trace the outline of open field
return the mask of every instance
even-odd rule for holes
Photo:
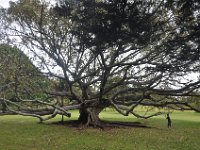
[[[70,128],[63,125],[51,125],[52,121],[47,122],[44,124],[37,124],[38,120],[33,118],[28,117],[16,116],[0,116],[0,150],[70,150],[138,150],[199,150],[200,146],[200,114],[192,112],[173,112],[171,116],[172,120],[172,128],[168,129],[166,126],[166,120],[164,116],[155,117],[155,118],[146,120],[138,119],[131,117],[124,117],[120,115],[115,112],[109,110],[105,111],[101,114],[101,118],[106,120],[131,121],[140,121],[145,124],[153,128],[133,128],[107,129],[105,130],[89,128],[90,129],[84,129]],[[72,113],[72,119],[77,119],[77,112]],[[52,122],[60,120],[60,117],[58,117]]]

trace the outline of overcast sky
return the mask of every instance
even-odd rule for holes
[[[0,0],[0,6],[4,7],[8,7],[9,5],[9,1],[17,1],[15,0]]]
[[[0,6],[4,7],[8,7],[9,5],[9,1],[18,1],[16,0],[0,0]],[[53,2],[54,0],[48,0],[49,2],[53,3],[51,2],[56,3],[54,2]]]

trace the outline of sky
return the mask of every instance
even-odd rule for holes
[[[9,1],[18,1],[16,0],[0,0],[0,6],[3,7],[8,7],[9,5]],[[48,0],[52,2],[54,0]]]
[[[4,7],[8,7],[9,5],[9,1],[17,1],[15,0],[0,0],[0,6]]]

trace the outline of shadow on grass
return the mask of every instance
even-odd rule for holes
[[[68,127],[73,128],[77,128],[77,129],[89,127],[96,128],[106,129],[119,128],[152,128],[149,126],[145,125],[140,122],[127,122],[117,121],[113,121],[101,120],[99,125],[96,126],[92,125],[86,126],[81,124],[76,120],[69,120],[67,121],[60,121],[49,123],[55,125],[56,125],[60,126],[59,125]]]

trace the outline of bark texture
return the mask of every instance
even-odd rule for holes
[[[100,128],[101,124],[102,126],[101,121],[99,117],[100,112],[105,108],[109,106],[110,105],[104,102],[100,102],[102,103],[95,103],[88,105],[90,106],[83,105],[79,111],[80,113],[78,120],[78,122],[82,125],[89,126],[91,125],[95,127],[99,126]]]

